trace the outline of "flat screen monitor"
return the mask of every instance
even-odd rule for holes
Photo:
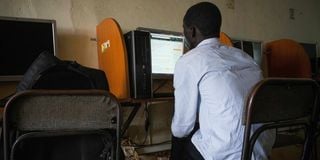
[[[55,55],[56,53],[56,29],[54,20],[35,19],[25,18],[0,17],[0,81],[20,81],[27,70],[32,63],[37,57],[41,52],[46,51]]]
[[[179,58],[183,55],[184,49],[184,38],[182,34],[170,32],[150,32],[151,57],[152,75],[153,78],[168,78],[172,77],[174,72],[175,64]]]
[[[234,47],[242,50],[252,57],[256,63],[260,66],[262,65],[262,43],[261,41],[257,41],[241,40],[233,39],[232,42]]]

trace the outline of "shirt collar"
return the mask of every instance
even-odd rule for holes
[[[215,46],[220,44],[220,40],[217,38],[208,38],[210,39],[206,39],[200,42],[197,46],[198,47],[205,45],[209,45],[208,44]]]

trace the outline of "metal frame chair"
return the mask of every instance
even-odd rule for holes
[[[256,84],[251,93],[248,97],[246,105],[246,111],[244,115],[245,130],[242,154],[241,160],[250,160],[255,142],[260,134],[264,131],[270,129],[294,126],[304,126],[306,129],[303,153],[301,158],[304,160],[310,160],[312,147],[314,145],[316,125],[319,114],[319,107],[318,103],[319,97],[319,87],[317,83],[310,79],[279,78],[275,78],[273,79],[266,79]],[[259,122],[262,126],[252,133],[251,125]]]
[[[20,145],[27,140],[32,140],[42,138],[52,138],[62,136],[75,136],[98,135],[104,135],[109,134],[111,130],[116,136],[112,143],[111,154],[112,159],[119,159],[120,145],[120,130],[121,118],[119,109],[120,105],[115,97],[107,91],[99,90],[30,90],[28,91],[20,92],[11,97],[6,104],[3,118],[4,148],[4,154],[5,160],[13,159]]]

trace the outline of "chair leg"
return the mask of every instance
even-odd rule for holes
[[[314,145],[313,151],[314,155],[313,153],[314,157],[314,160],[318,160],[318,149],[317,145],[318,141],[318,138],[320,134],[318,133],[315,137],[315,141],[316,141]]]

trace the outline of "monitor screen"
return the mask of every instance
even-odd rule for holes
[[[152,73],[154,77],[157,75],[172,75],[174,72],[175,63],[183,53],[184,45],[184,37],[181,35],[176,35],[164,33],[152,33],[151,31],[150,35],[151,55]]]
[[[55,21],[53,20],[32,19],[24,18],[0,17],[0,81],[19,81],[27,70],[31,64],[37,57],[41,52],[46,51],[55,55],[56,51],[55,28]]]
[[[243,40],[233,39],[232,42],[234,47],[242,50],[252,57],[256,63],[260,66],[262,65],[262,42],[260,41],[253,41]]]

